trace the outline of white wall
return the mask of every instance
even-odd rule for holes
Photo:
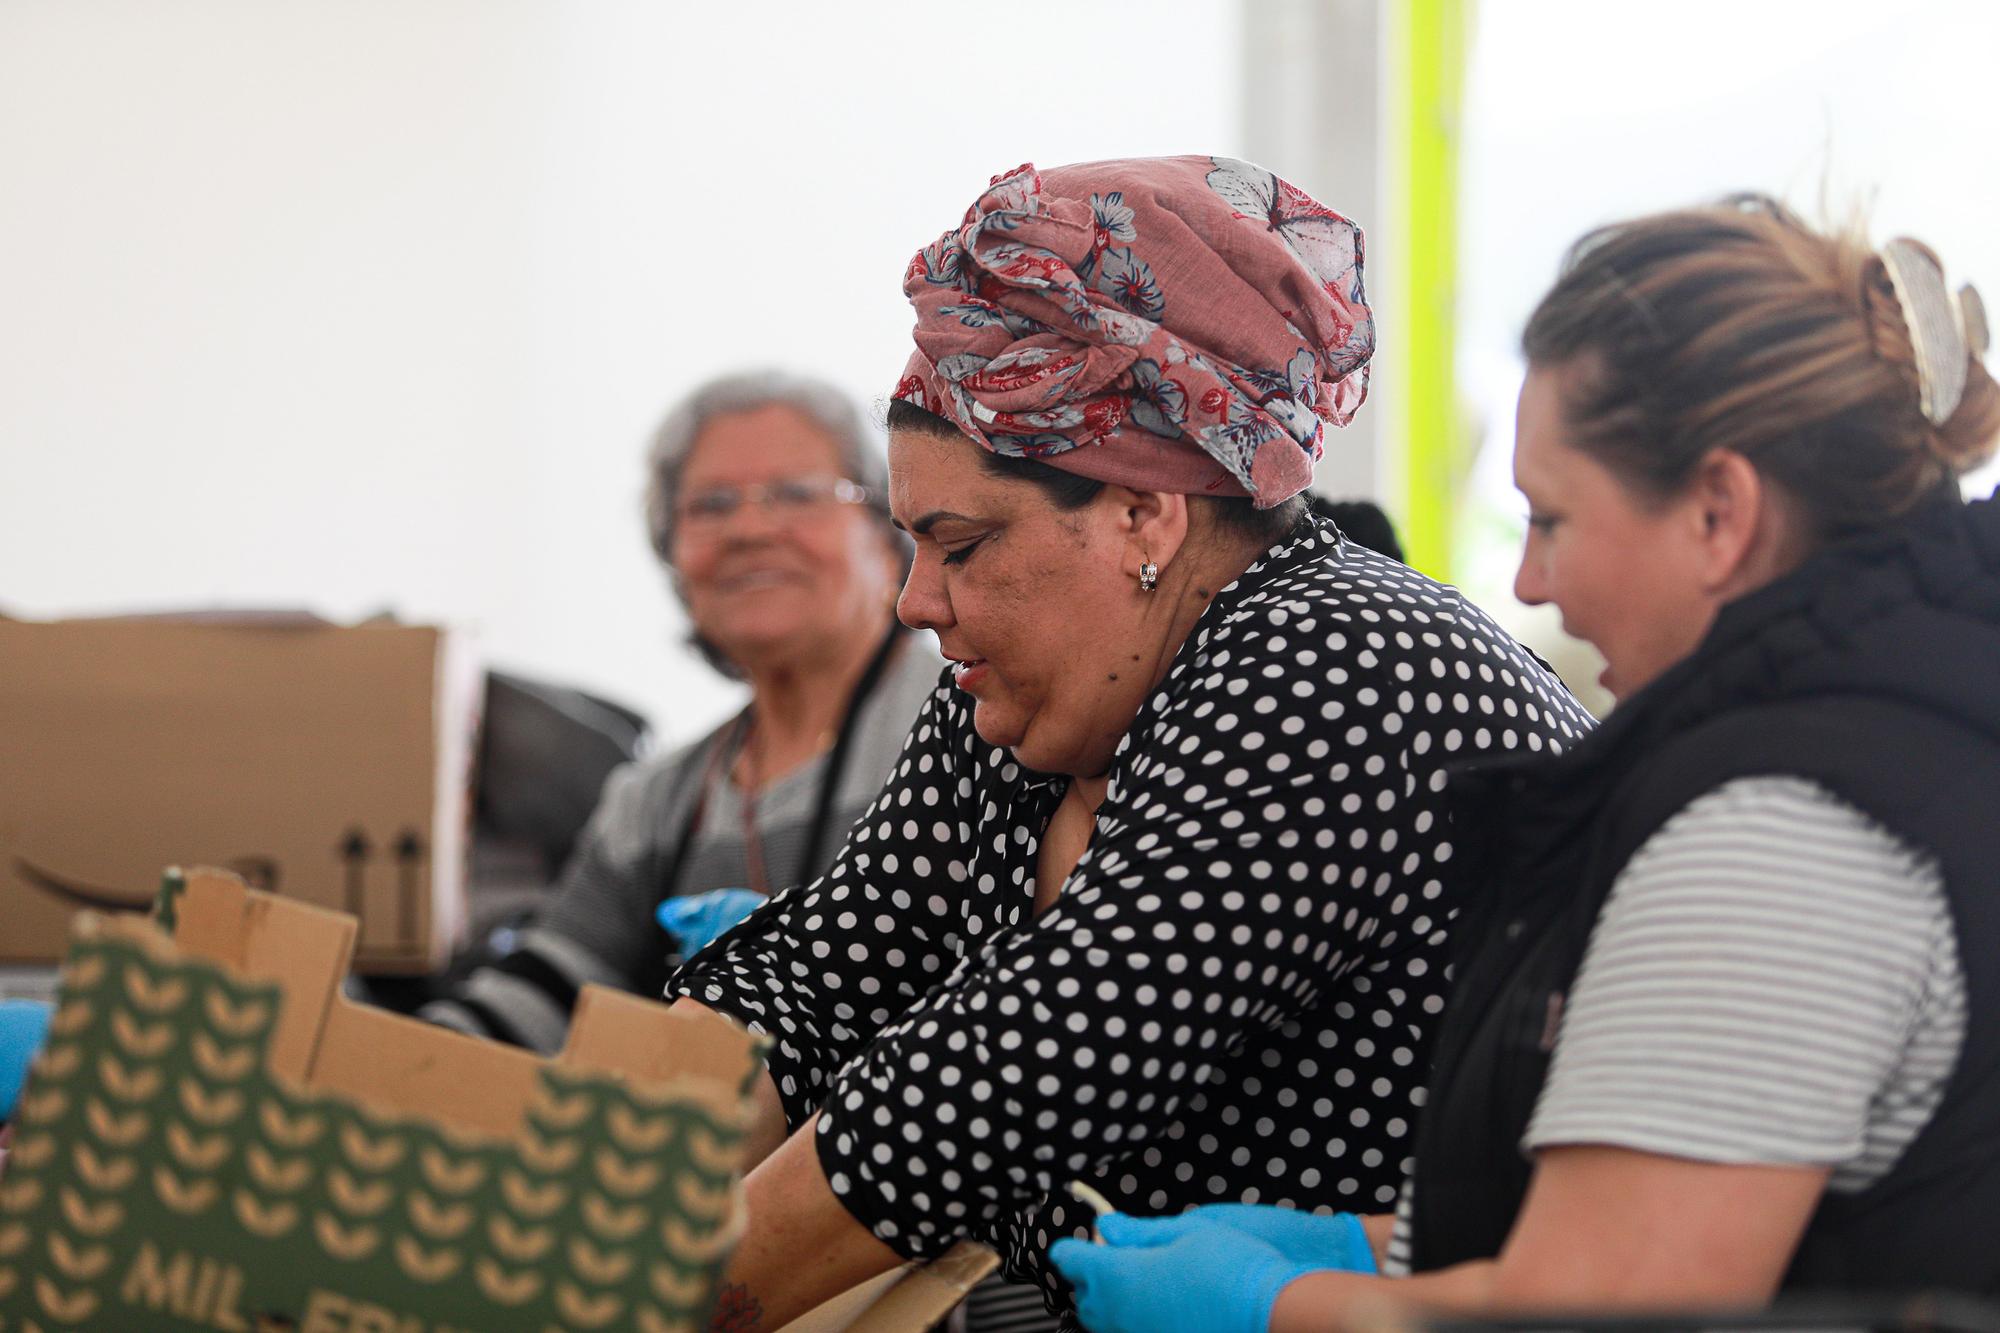
[[[1485,435],[1460,546],[1459,581],[1539,648],[1570,661],[1554,633],[1554,618],[1518,615],[1509,590],[1519,548],[1521,503],[1510,482],[1514,400],[1520,380],[1519,332],[1570,243],[1591,226],[1749,189],[1780,196],[1813,219],[1839,221],[1865,210],[1877,241],[1907,232],[1931,243],[1944,259],[1953,285],[1971,280],[2000,308],[2000,145],[1991,92],[2000,44],[2000,7],[1981,0],[1926,0],[1889,7],[1866,0],[1684,0],[1670,7],[1581,0],[1512,0],[1481,6],[1466,95],[1459,366],[1464,401]],[[1972,478],[1969,490],[1991,491],[2000,469]]]
[[[1237,0],[1019,0],[1000,9],[898,0],[845,5],[572,0],[0,0],[0,609],[37,615],[217,604],[304,606],[341,619],[382,609],[473,626],[494,663],[594,687],[648,710],[669,736],[688,737],[734,697],[678,646],[683,625],[646,550],[638,512],[639,458],[649,428],[671,398],[705,375],[744,363],[781,363],[826,374],[873,402],[894,382],[908,342],[899,275],[910,253],[954,220],[992,174],[1022,162],[1191,151],[1238,152]]]
[[[1253,0],[1245,5],[1242,41],[1244,133],[1247,155],[1355,221],[1364,229],[1367,291],[1378,331],[1378,354],[1371,366],[1366,404],[1345,429],[1328,432],[1313,486],[1329,496],[1389,501],[1384,492],[1394,474],[1389,425],[1403,370],[1380,354],[1401,317],[1389,271],[1400,259],[1404,238],[1390,225],[1388,175],[1383,151],[1387,124],[1382,59],[1386,7],[1406,0]]]

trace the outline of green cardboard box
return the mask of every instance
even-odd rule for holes
[[[719,1271],[743,1221],[737,1174],[746,1082],[757,1066],[752,1037],[732,1026],[599,989],[583,997],[571,1047],[553,1062],[350,1003],[338,994],[355,935],[353,919],[253,891],[221,874],[197,874],[166,905],[174,934],[140,918],[79,918],[50,1038],[23,1099],[0,1192],[0,1331],[77,1329],[443,1333],[447,1330],[697,1330],[704,1325]]]
[[[749,1083],[760,1067],[755,1039],[732,1023],[593,986],[582,993],[566,1049],[552,1061],[348,1001],[339,993],[355,944],[354,918],[256,891],[220,871],[170,879],[154,918],[79,916],[50,1035],[22,1099],[0,1192],[0,1333],[103,1330],[107,1333],[553,1333],[564,1330],[696,1333],[705,1327],[719,1275],[745,1219],[738,1173]],[[794,1322],[785,1333],[920,1333],[941,1319],[997,1261],[989,1250],[967,1244],[931,1264],[884,1275]]]

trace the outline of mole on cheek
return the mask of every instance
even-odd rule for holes
[[[1117,673],[1110,673],[1108,676],[1108,681],[1115,682],[1119,679]]]

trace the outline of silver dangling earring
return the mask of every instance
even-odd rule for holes
[[[1157,590],[1159,570],[1157,566],[1148,560],[1139,567],[1138,580],[1141,591],[1147,593],[1152,593]]]

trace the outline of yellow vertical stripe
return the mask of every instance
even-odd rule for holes
[[[1453,532],[1465,462],[1454,362],[1457,246],[1457,172],[1461,98],[1472,0],[1385,0],[1386,72],[1389,78],[1388,161],[1392,211],[1401,231],[1392,241],[1391,299],[1383,345],[1398,387],[1390,439],[1391,497],[1410,564],[1438,579],[1452,578]]]

